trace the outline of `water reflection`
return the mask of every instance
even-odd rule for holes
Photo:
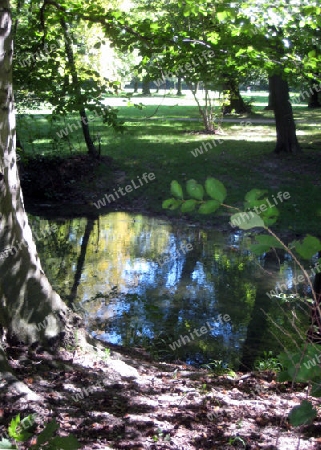
[[[251,254],[248,249],[251,238],[236,232],[227,236],[218,231],[171,224],[158,219],[118,212],[106,214],[97,220],[82,218],[55,222],[59,228],[57,232],[37,241],[37,247],[45,272],[59,294],[70,303],[76,303],[82,306],[86,312],[86,323],[93,335],[110,342],[128,346],[142,345],[153,349],[161,359],[179,359],[198,364],[214,360],[220,360],[233,367],[237,367],[242,359],[242,365],[253,365],[255,358],[266,350],[277,350],[280,344],[269,333],[269,324],[261,309],[271,314],[274,319],[288,326],[284,312],[276,308],[266,294],[287,270],[280,271],[274,262],[263,261]],[[53,224],[31,216],[32,229],[36,232]],[[219,320],[225,316],[230,316],[230,321]],[[285,261],[286,268],[291,266],[290,261]],[[207,327],[206,332],[200,333],[201,328]]]

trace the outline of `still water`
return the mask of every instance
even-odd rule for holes
[[[77,312],[84,315],[88,329],[94,336],[111,343],[127,346],[143,346],[156,358],[163,360],[180,360],[199,365],[211,362],[236,369],[240,366],[252,369],[255,359],[270,350],[276,355],[283,346],[292,347],[295,333],[290,323],[295,319],[296,326],[303,327],[307,322],[307,316],[299,304],[282,304],[276,299],[269,299],[266,293],[275,288],[277,282],[288,282],[294,275],[294,268],[291,261],[286,255],[280,260],[254,256],[248,249],[254,239],[252,235],[233,230],[228,234],[213,230],[204,230],[191,226],[175,224],[154,218],[120,212],[105,214],[98,219],[78,218],[67,220],[50,221],[30,216],[31,227],[35,233],[37,247],[44,270],[55,289]],[[47,232],[54,223],[59,227],[56,233]]]

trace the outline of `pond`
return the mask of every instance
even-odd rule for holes
[[[289,349],[295,345],[297,332],[292,325],[294,318],[297,327],[303,330],[307,323],[307,314],[299,302],[281,304],[279,299],[266,295],[279,283],[287,283],[290,288],[295,271],[290,257],[286,255],[276,258],[253,255],[248,248],[255,238],[251,234],[233,230],[228,234],[212,229],[202,229],[184,224],[175,224],[156,218],[122,212],[111,212],[97,219],[89,218],[62,219],[51,221],[33,216],[29,216],[43,268],[54,288],[71,307],[85,317],[86,325],[92,335],[107,342],[125,346],[144,347],[157,359],[171,361],[179,360],[196,365],[211,364],[224,367],[252,369],[256,359],[266,352],[278,353],[284,344]]]

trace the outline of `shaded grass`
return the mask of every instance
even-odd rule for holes
[[[321,111],[300,107],[295,108],[295,117],[307,123],[298,123],[298,136],[304,150],[303,155],[293,156],[278,156],[273,153],[275,142],[275,128],[273,124],[252,124],[245,127],[239,124],[222,123],[223,135],[211,136],[194,133],[202,131],[202,125],[199,121],[168,120],[168,118],[199,118],[198,109],[192,106],[166,106],[152,105],[140,110],[136,108],[119,107],[119,117],[127,121],[125,134],[118,134],[96,119],[89,123],[93,136],[100,136],[102,154],[113,158],[116,170],[124,174],[124,182],[116,186],[111,179],[109,171],[104,171],[103,165],[96,173],[101,180],[100,184],[116,188],[145,173],[155,172],[156,180],[132,192],[129,198],[134,200],[142,197],[148,210],[155,213],[163,212],[161,205],[163,200],[170,197],[169,188],[171,180],[175,179],[184,184],[188,179],[193,178],[200,182],[204,182],[207,176],[213,176],[221,180],[226,186],[228,193],[226,203],[241,206],[245,193],[254,188],[266,189],[270,197],[280,191],[290,193],[291,199],[280,206],[281,214],[280,219],[276,227],[279,231],[292,230],[298,233],[308,233],[320,235],[319,223],[321,212],[320,196],[321,192],[320,179],[317,169],[321,159],[321,130],[313,124],[319,123]],[[70,156],[70,154],[86,152],[80,130],[70,133],[68,137],[63,139],[58,138],[56,133],[70,123],[77,123],[77,116],[68,117],[66,122],[52,121],[50,116],[38,115],[30,117],[25,115],[18,123],[18,130],[24,144],[27,156],[39,154],[48,155]],[[202,155],[195,157],[190,153],[204,143],[219,139],[223,142]],[[271,112],[256,107],[254,117],[272,117]],[[197,220],[212,221],[208,216],[201,218],[197,215]],[[217,214],[215,221],[229,220]],[[99,198],[107,191],[94,193]],[[177,216],[177,212],[168,212],[169,216]],[[154,114],[150,120],[145,117]],[[90,186],[83,185],[84,190]]]

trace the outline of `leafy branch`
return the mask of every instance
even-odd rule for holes
[[[254,254],[259,255],[266,253],[272,248],[284,249],[293,259],[300,269],[311,290],[314,300],[313,305],[320,319],[321,318],[320,301],[307,271],[299,259],[310,260],[316,254],[321,254],[321,243],[318,238],[308,235],[301,241],[294,241],[286,245],[269,227],[276,222],[280,213],[276,207],[277,201],[273,196],[275,203],[271,204],[266,196],[267,190],[253,189],[245,195],[244,211],[224,203],[227,193],[225,186],[217,179],[210,177],[205,182],[205,188],[194,179],[188,180],[186,184],[187,199],[182,187],[178,181],[172,180],[170,190],[173,197],[164,201],[162,205],[164,209],[174,210],[179,209],[183,213],[194,212],[198,206],[198,213],[203,214],[215,213],[219,208],[223,207],[238,211],[230,216],[230,223],[233,228],[237,227],[243,230],[258,228],[264,229],[268,234],[260,234],[255,237],[256,243],[251,245],[250,249]],[[308,383],[312,385],[311,396],[321,397],[321,381],[320,350],[314,345],[307,343],[295,352],[284,352],[279,355],[279,360],[284,370],[278,375],[278,380],[282,382],[287,381]],[[300,404],[292,409],[288,418],[290,423],[294,426],[304,425],[312,423],[317,414],[311,402],[304,400]],[[319,259],[317,265],[321,264]]]

